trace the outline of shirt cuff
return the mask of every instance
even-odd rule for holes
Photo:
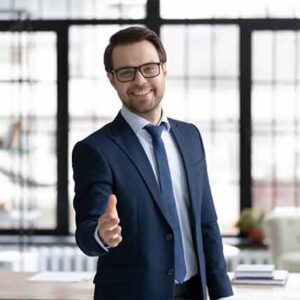
[[[230,297],[226,297],[215,299],[218,300],[233,300],[234,299],[233,296],[228,296]]]
[[[98,233],[98,226],[97,226],[94,233],[94,237],[96,241],[101,247],[102,248],[106,251],[108,252],[111,247],[109,247],[105,246],[103,242],[99,236]]]

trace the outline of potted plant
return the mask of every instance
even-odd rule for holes
[[[264,232],[262,227],[262,223],[264,218],[264,213],[258,211],[252,208],[246,208],[242,210],[240,218],[236,225],[240,230],[241,234],[248,236],[251,241],[255,243],[260,243],[263,241],[264,237]]]

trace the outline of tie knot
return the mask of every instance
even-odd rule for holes
[[[162,123],[158,126],[150,125],[150,124],[145,126],[144,129],[151,135],[152,139],[156,138],[154,139],[160,138],[163,128],[163,123]]]

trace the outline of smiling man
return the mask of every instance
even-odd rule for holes
[[[205,155],[200,133],[194,125],[167,118],[162,107],[162,102],[167,74],[166,53],[158,36],[149,29],[141,27],[130,27],[117,32],[112,36],[104,54],[104,63],[108,78],[118,95],[123,105],[119,113],[113,121],[75,145],[73,152],[73,163],[75,186],[74,207],[76,211],[76,239],[79,246],[88,256],[99,256],[97,272],[94,280],[95,286],[94,299],[169,300],[178,299],[203,300],[207,299],[207,286],[211,299],[229,299],[232,292],[230,281],[227,275],[220,234],[207,174]]]

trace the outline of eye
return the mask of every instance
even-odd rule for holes
[[[158,67],[154,64],[149,64],[144,66],[143,65],[142,71],[143,69],[143,72],[147,73],[151,73],[156,70],[156,67]]]
[[[123,68],[125,69],[121,69],[117,71],[117,76],[122,80],[130,80],[134,77],[135,73],[135,69],[133,68]]]
[[[118,71],[120,77],[121,76],[130,76],[134,73],[134,69],[129,68],[127,69],[123,69]]]

